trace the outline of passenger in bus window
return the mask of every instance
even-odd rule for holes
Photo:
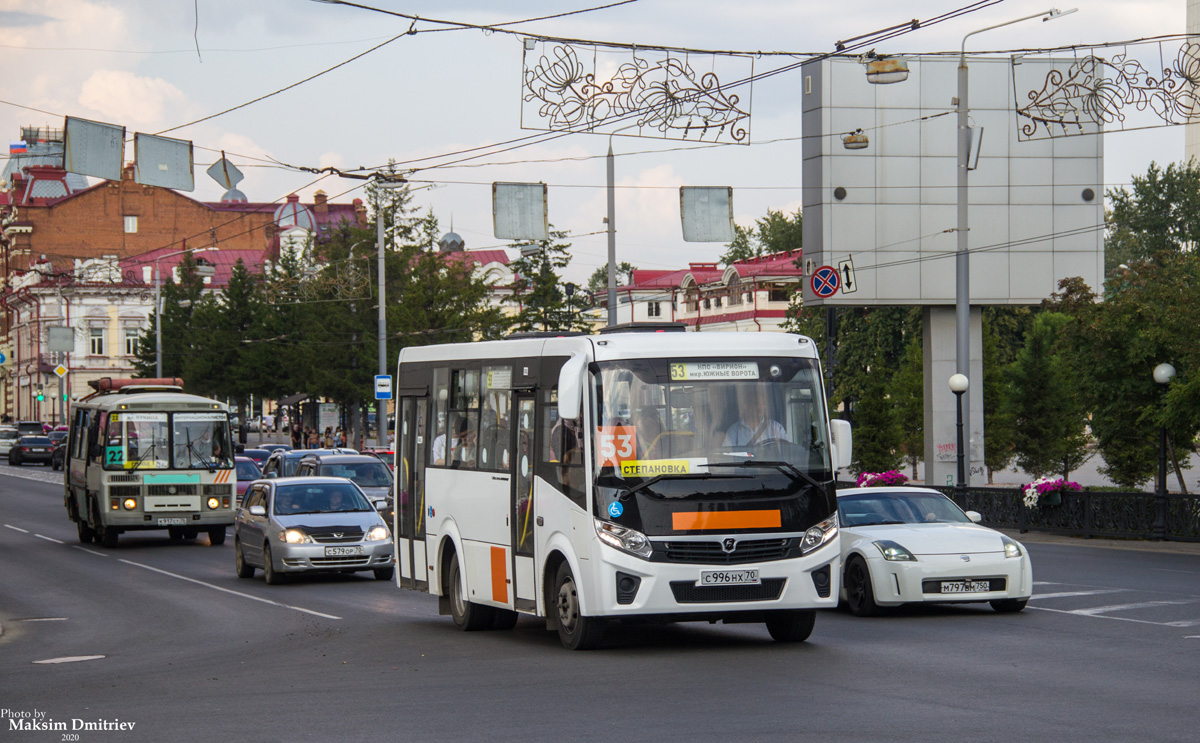
[[[457,435],[449,440],[449,446],[447,446],[447,432],[442,432],[433,440],[431,456],[435,465],[446,465],[446,453],[449,448],[452,454],[454,449],[458,443]],[[465,419],[460,419],[460,425],[465,423]]]
[[[470,468],[476,468],[476,432],[471,428],[469,420],[464,418],[459,422],[457,443],[453,451],[453,467]]]
[[[752,446],[770,441],[791,441],[786,429],[779,422],[768,415],[765,391],[756,385],[742,385],[738,390],[739,420],[730,426],[726,434],[724,447]]]

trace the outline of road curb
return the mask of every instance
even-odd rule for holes
[[[1164,554],[1200,555],[1200,543],[1166,541],[1158,542],[1134,539],[1089,538],[1032,531],[1022,533],[1015,529],[996,529],[1021,542],[1033,544],[1049,544],[1149,552]]]

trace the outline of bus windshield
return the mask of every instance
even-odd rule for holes
[[[599,363],[594,379],[594,462],[598,485],[635,487],[650,480],[762,477],[768,471],[805,485],[823,483],[831,479],[828,427],[818,367],[815,360],[785,357],[742,359],[634,359]]]
[[[200,469],[229,468],[233,466],[231,437],[227,414],[223,412],[190,413],[144,412],[119,412],[110,414],[104,438],[104,468],[112,470],[151,469]]]

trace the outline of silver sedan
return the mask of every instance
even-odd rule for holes
[[[262,568],[267,584],[281,583],[286,574],[313,571],[338,572],[373,571],[376,580],[391,580],[394,572],[393,543],[389,528],[355,483],[342,478],[322,477],[292,477],[256,481],[251,484],[235,518],[235,567],[239,578],[251,578],[257,568]]]

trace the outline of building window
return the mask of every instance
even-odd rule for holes
[[[93,356],[101,356],[105,355],[105,327],[92,327],[90,330],[90,336],[89,353]]]
[[[718,296],[714,298],[714,306],[719,309],[722,305],[722,297]]]
[[[742,304],[742,296],[739,279],[736,277],[732,277],[728,283],[729,291],[729,305],[733,306]]]
[[[138,342],[140,335],[140,329],[136,328],[126,328],[124,332],[124,354],[127,356],[135,356],[137,352]]]
[[[133,234],[138,232],[138,217],[133,215],[126,215],[124,218],[124,232],[127,234]]]
[[[789,288],[785,285],[780,285],[776,284],[769,287],[768,301],[775,302],[785,302],[789,301]]]
[[[661,307],[660,302],[655,301],[647,303],[647,317],[661,317]]]
[[[711,309],[711,299],[706,297],[703,301],[703,305],[704,309]]]

